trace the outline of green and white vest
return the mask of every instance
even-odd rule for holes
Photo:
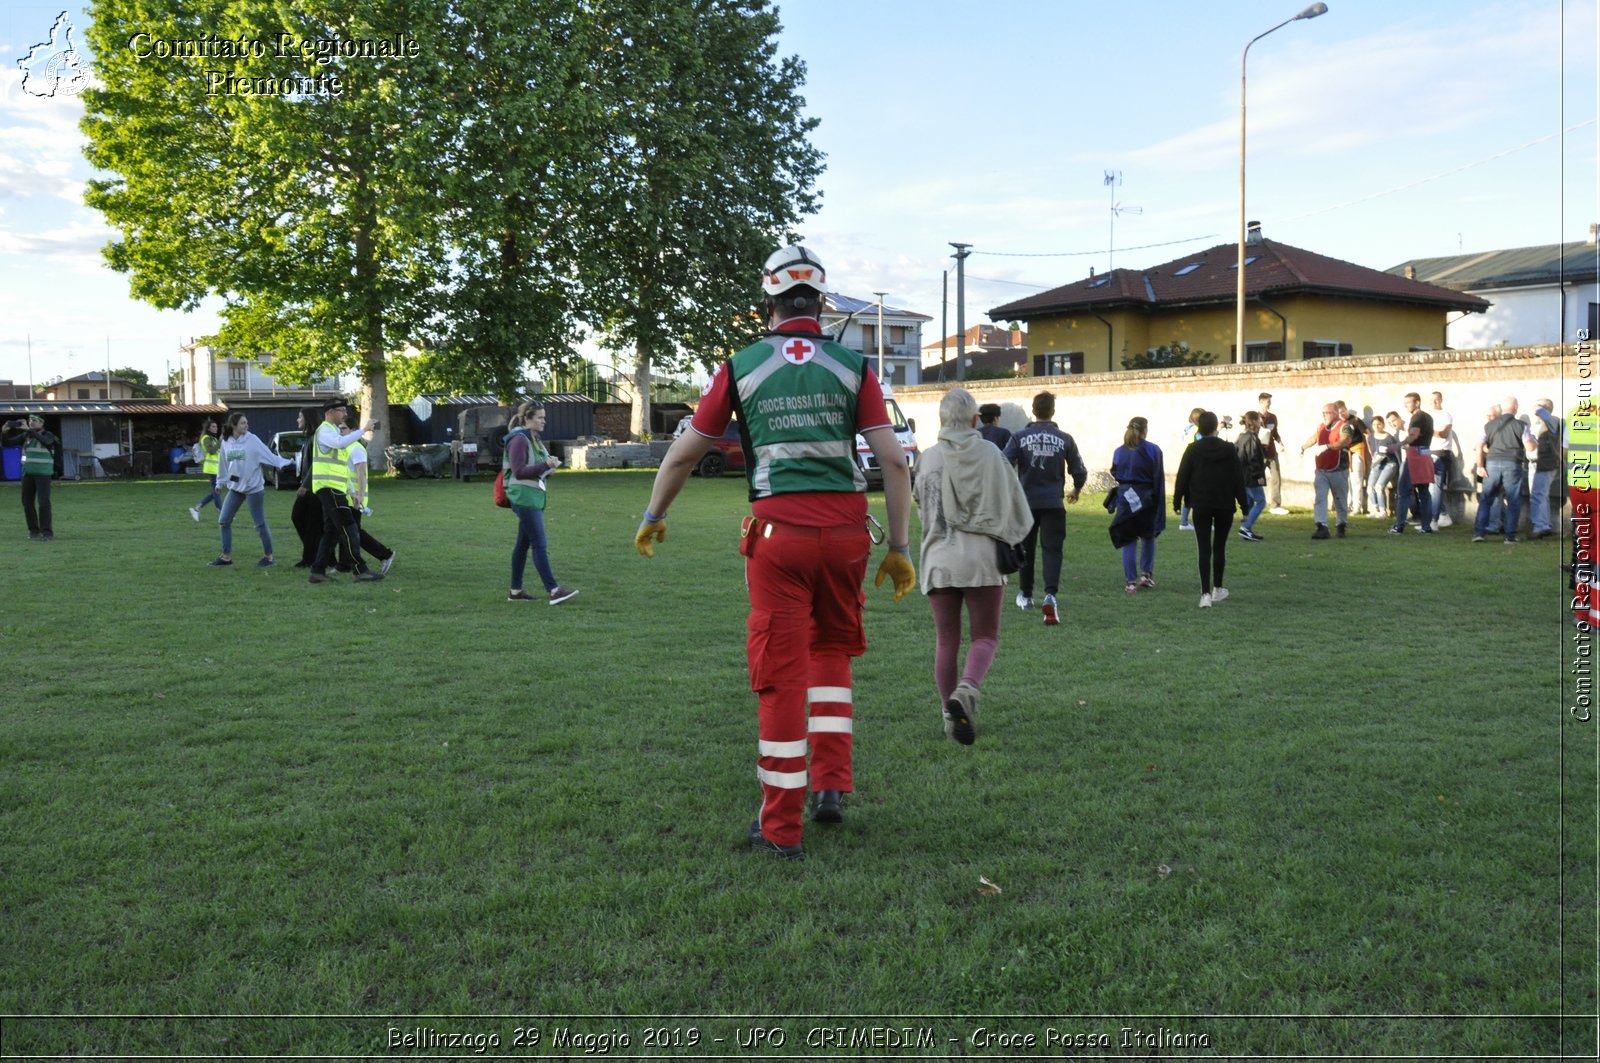
[[[786,493],[865,492],[867,482],[855,459],[857,407],[866,365],[863,356],[833,341],[807,334],[773,334],[733,356],[729,363],[735,406],[746,451],[750,501]]]

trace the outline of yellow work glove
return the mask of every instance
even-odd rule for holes
[[[666,535],[664,516],[659,517],[652,515],[647,509],[633,541],[639,554],[648,558],[653,558],[654,548],[653,543],[663,542]]]
[[[886,577],[891,578],[894,590],[893,600],[897,602],[906,596],[913,589],[916,579],[915,569],[909,559],[906,549],[891,548],[878,568],[874,582],[874,587],[881,587]]]

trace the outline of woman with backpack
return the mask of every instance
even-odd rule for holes
[[[200,518],[200,511],[210,504],[215,504],[220,512],[222,505],[222,496],[217,490],[217,477],[221,442],[218,425],[215,419],[208,418],[201,434],[193,449],[194,460],[201,463],[203,472],[209,479],[209,491],[197,504],[188,509],[192,519],[198,522]]]
[[[530,401],[520,406],[512,418],[502,461],[502,476],[505,493],[518,520],[518,533],[512,556],[509,601],[531,601],[537,599],[522,588],[528,554],[532,554],[535,567],[547,593],[549,605],[558,605],[575,596],[579,591],[560,586],[551,570],[544,519],[547,495],[545,477],[561,465],[561,460],[550,453],[538,438],[546,423],[546,412],[541,403]]]
[[[1112,457],[1111,473],[1118,485],[1107,498],[1106,507],[1113,515],[1109,532],[1113,546],[1120,547],[1127,594],[1134,594],[1142,588],[1155,588],[1153,573],[1156,538],[1166,527],[1164,458],[1160,447],[1148,441],[1148,420],[1140,415],[1131,419],[1125,432],[1123,445],[1116,449]]]

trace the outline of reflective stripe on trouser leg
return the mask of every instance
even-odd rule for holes
[[[813,791],[832,790],[848,792],[852,789],[853,698],[851,686],[851,669],[849,657],[842,653],[813,653],[810,660],[810,685],[807,691],[811,745],[810,787]]]
[[[807,780],[806,762],[807,742],[803,736],[796,739],[768,738],[769,733],[782,730],[780,721],[803,725],[803,718],[797,719],[792,711],[786,713],[776,702],[782,701],[780,691],[763,691],[760,695],[758,758],[757,778],[761,786],[762,802],[759,818],[763,834],[771,841],[784,846],[799,844]]]

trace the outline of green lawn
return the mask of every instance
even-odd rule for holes
[[[738,1028],[779,1027],[790,1055],[848,1055],[819,1028],[909,1027],[942,1055],[1232,1054],[1474,1058],[1595,1053],[1596,726],[1570,717],[1561,686],[1571,628],[1557,543],[1471,544],[1469,529],[1397,538],[1357,517],[1348,541],[1311,542],[1309,514],[1263,519],[1264,543],[1229,546],[1229,601],[1201,613],[1191,537],[1170,529],[1160,540],[1157,590],[1127,597],[1102,510],[1088,499],[1070,510],[1061,627],[1008,607],[972,748],[944,741],[931,676],[931,621],[924,600],[868,589],[868,654],[856,663],[856,787],[840,828],[807,827],[805,865],[758,858],[741,845],[756,805],[754,696],[747,690],[738,516],[746,511],[742,480],[691,481],[652,562],[630,545],[651,474],[619,471],[553,477],[549,523],[556,576],[583,592],[561,608],[504,601],[514,523],[482,483],[380,481],[369,528],[399,553],[383,584],[307,586],[288,516],[290,493],[268,493],[280,565],[261,570],[246,512],[235,522],[235,567],[214,570],[215,521],[190,522],[195,481],[58,486],[54,544],[26,540],[15,485],[0,489],[6,695],[0,726],[0,1039],[4,1054],[443,1054],[442,1041],[406,1043],[394,1030],[495,1031],[500,1055],[587,1054],[557,1029],[620,1033],[613,1055],[731,1054]],[[1059,1038],[1126,1035],[1155,1037],[1132,1048],[1060,1048]]]

